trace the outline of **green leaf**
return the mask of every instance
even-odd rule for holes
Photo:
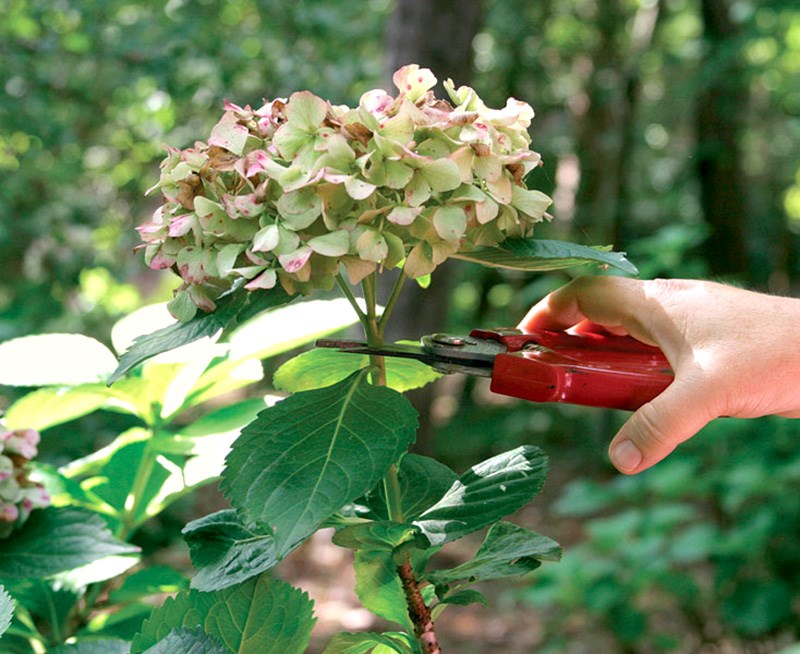
[[[74,385],[103,381],[117,365],[117,359],[108,348],[94,339],[77,334],[42,334],[8,340],[0,344],[0,385],[24,386]]]
[[[119,365],[109,377],[107,383],[112,384],[137,365],[156,355],[182,346],[206,337],[212,337],[222,330],[240,323],[267,309],[287,303],[294,299],[279,287],[266,292],[249,293],[241,288],[220,299],[217,303],[217,310],[211,313],[200,312],[190,321],[183,323],[179,322],[146,335],[137,337],[132,345],[120,358]]]
[[[86,384],[73,387],[50,387],[39,389],[22,397],[9,407],[4,417],[8,429],[19,429],[28,428],[40,431],[81,417],[98,410],[107,408],[135,413],[135,409],[122,399],[115,397],[115,393],[102,384]]]
[[[419,529],[413,525],[387,521],[370,521],[363,524],[348,526],[337,531],[333,537],[333,542],[338,546],[347,548],[392,551],[400,545],[414,540],[419,533]]]
[[[488,601],[482,593],[472,589],[469,589],[456,592],[441,599],[431,610],[431,617],[435,622],[447,606],[451,605],[462,606],[467,606],[478,603],[488,607]]]
[[[274,374],[273,383],[278,389],[290,392],[305,391],[323,387],[338,382],[369,364],[369,356],[340,352],[323,348],[319,348],[299,355],[282,365]],[[409,359],[396,359],[386,358],[387,385],[400,393],[425,386],[442,376],[422,362]]]
[[[323,522],[345,504],[359,498],[379,482],[392,463],[396,462],[414,440],[418,417],[410,403],[402,395],[388,388],[370,386],[365,369],[330,387],[296,394],[260,413],[257,419],[243,430],[227,458],[221,486],[226,496],[248,521],[262,523],[272,528],[279,557],[310,535]]]
[[[111,534],[101,517],[94,513],[74,507],[50,508],[33,511],[27,523],[9,538],[0,541],[0,577],[22,578],[27,577],[46,577],[82,566],[102,558],[118,554],[128,554],[139,552],[138,548],[118,540]]]
[[[414,523],[419,526],[432,545],[438,545],[454,540],[494,522],[500,518],[523,507],[541,490],[547,473],[547,458],[539,448],[534,446],[522,446],[475,465],[457,479],[440,501],[423,513]]]
[[[166,594],[178,592],[187,588],[189,582],[181,573],[172,568],[164,566],[149,566],[126,577],[121,586],[111,591],[108,599],[113,603],[128,603],[149,596],[162,593]]]
[[[404,640],[405,635],[400,633],[396,634],[388,633],[381,634],[377,633],[366,632],[364,633],[340,633],[334,636],[324,650],[322,654],[365,654],[370,652],[381,653],[395,652],[399,654],[410,654],[412,650]]]
[[[409,631],[413,631],[413,625],[410,620],[408,613],[405,594],[391,552],[375,550],[356,550],[354,558],[354,565],[356,580],[355,591],[363,606],[376,615],[387,620],[401,625]]]
[[[615,267],[630,275],[638,275],[638,269],[625,258],[624,254],[567,242],[539,239],[509,238],[496,247],[486,247],[455,253],[454,257],[492,267],[529,271],[544,271],[562,269],[591,263]]]
[[[292,587],[284,582],[262,575],[236,586],[215,592],[183,591],[173,598],[167,599],[162,607],[156,608],[133,640],[131,654],[139,654],[163,639],[174,629],[182,627],[200,627],[202,632],[217,639],[234,654],[304,654],[309,643],[311,630],[315,622],[313,615],[313,603],[306,593]]]
[[[279,560],[272,535],[265,529],[260,530],[255,526],[247,526],[234,510],[228,509],[211,514],[188,523],[181,531],[189,547],[192,563],[198,571],[191,581],[191,586],[202,591],[215,591],[240,583],[273,567]]]
[[[441,499],[457,479],[457,475],[450,468],[433,458],[411,453],[404,456],[400,463],[398,471],[403,514],[407,520],[413,520]],[[379,485],[376,492],[368,498],[368,505],[376,515],[383,519],[388,519],[387,504],[383,487]]]
[[[49,650],[49,654],[128,654],[131,643],[115,638],[103,638],[105,639],[86,640],[82,640],[77,643],[61,646]]]
[[[146,650],[145,654],[230,654],[231,650],[224,646],[215,638],[206,634],[199,628],[177,628],[172,631],[162,640],[152,647]]]
[[[462,580],[467,580],[471,583],[482,581],[526,574],[538,567],[544,560],[555,561],[560,558],[561,549],[556,542],[546,537],[508,522],[499,522],[490,529],[483,543],[472,560],[448,570],[442,570],[426,573],[425,578],[436,586],[446,586]]]
[[[6,591],[4,587],[0,585],[0,639],[9,627],[13,618],[14,610],[14,603],[10,595]]]

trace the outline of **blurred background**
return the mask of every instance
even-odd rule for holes
[[[797,294],[800,287],[800,10],[795,0],[299,0],[176,0],[141,2],[118,0],[0,0],[0,339],[51,331],[80,332],[108,342],[111,324],[142,305],[167,300],[176,280],[148,270],[132,250],[138,239],[133,227],[149,217],[159,200],[143,193],[156,182],[165,144],[183,147],[205,137],[222,112],[222,99],[253,104],[305,88],[334,102],[353,104],[366,89],[390,86],[391,71],[409,62],[430,67],[437,77],[473,86],[491,107],[513,96],[534,106],[533,146],[545,159],[534,185],[554,197],[553,218],[536,235],[626,250],[644,277],[706,277],[778,293]],[[448,652],[709,652],[790,652],[800,637],[800,429],[794,420],[717,421],[663,464],[635,478],[621,478],[609,467],[604,450],[624,414],[498,401],[480,384],[453,376],[415,399],[427,418],[418,448],[458,469],[523,442],[540,444],[551,457],[551,476],[541,498],[513,519],[562,542],[564,561],[548,565],[516,585],[486,587],[493,607],[453,609],[441,618],[441,641]],[[515,324],[533,302],[586,269],[546,275],[512,273],[451,264],[418,299],[426,311],[397,312],[415,319],[397,326],[398,335],[409,339],[433,330]],[[312,587],[325,625],[350,614],[348,629],[370,626],[346,596],[315,586],[340,584],[338,556],[314,541],[280,572]],[[46,452],[53,460],[103,438],[104,424],[95,416],[51,438]],[[154,548],[172,544],[180,551],[179,527],[196,507],[183,505],[145,536]],[[12,391],[0,388],[0,409],[15,399]]]

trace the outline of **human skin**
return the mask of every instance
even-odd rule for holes
[[[715,418],[723,416],[750,418],[772,415],[800,418],[800,300],[757,293],[713,282],[688,280],[658,280],[646,281],[615,277],[580,277],[545,297],[530,310],[518,327],[524,331],[542,329],[587,332],[602,330],[635,338],[661,348],[674,370],[675,380],[660,395],[634,412],[610,443],[609,457],[621,473],[634,474],[653,466]]]

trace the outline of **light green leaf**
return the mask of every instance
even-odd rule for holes
[[[273,567],[278,561],[274,539],[267,529],[259,529],[255,526],[247,526],[236,511],[228,509],[211,514],[188,523],[181,531],[189,547],[192,563],[198,571],[191,581],[191,586],[202,591],[216,591],[240,583]]]
[[[86,384],[73,387],[50,387],[39,389],[22,397],[9,407],[4,417],[8,429],[19,429],[28,428],[41,431],[53,426],[67,422],[101,409],[121,410],[130,413],[135,413],[135,408],[119,398],[115,397],[115,393],[101,384]]]
[[[274,374],[273,383],[277,389],[292,392],[304,391],[327,386],[340,381],[352,373],[369,365],[369,356],[354,354],[319,348],[299,355],[282,365]],[[396,359],[386,358],[387,386],[399,392],[403,392],[424,386],[438,379],[441,375],[422,362],[409,359]]]
[[[354,558],[354,564],[356,579],[355,591],[362,604],[371,612],[387,620],[401,625],[409,631],[413,631],[413,627],[408,614],[405,594],[391,552],[375,550],[356,550]]]
[[[74,385],[103,381],[117,365],[116,358],[108,348],[94,339],[77,334],[41,334],[13,339],[0,343],[0,385],[24,386]]]
[[[370,386],[365,369],[330,387],[296,394],[259,414],[258,418],[243,430],[227,459],[221,487],[234,506],[239,509],[248,521],[268,524],[275,536],[278,553],[282,556],[298,542],[306,538],[323,522],[345,504],[356,499],[374,487],[414,440],[417,423],[416,411],[403,396],[389,388]]]
[[[340,547],[362,550],[362,549],[392,551],[402,544],[413,541],[419,533],[418,528],[410,524],[387,521],[370,521],[363,524],[353,525],[338,530],[333,537],[333,542]]]
[[[49,654],[128,654],[130,647],[130,643],[120,639],[112,638],[103,638],[105,639],[81,640],[76,643],[57,647],[48,651]]]
[[[493,522],[523,507],[541,490],[547,473],[547,458],[539,448],[534,446],[521,446],[475,465],[457,479],[440,501],[423,513],[414,523],[419,526],[432,545],[439,545],[459,538]]]
[[[461,207],[453,206],[448,207],[440,207],[435,210],[432,221],[438,235],[442,238],[449,241],[454,241],[459,239],[464,235],[467,225],[467,215]]]
[[[398,471],[403,514],[407,520],[413,520],[440,500],[457,479],[457,474],[444,464],[433,458],[412,453],[405,455],[401,461]],[[373,511],[383,519],[388,519],[387,510],[387,504],[382,486],[378,486],[377,492],[368,498],[368,504]]]
[[[177,348],[205,337],[212,337],[222,330],[241,323],[260,312],[290,302],[293,298],[279,287],[275,287],[268,292],[255,292],[251,294],[241,288],[217,301],[217,311],[208,314],[200,312],[191,320],[184,323],[178,322],[147,335],[138,337],[131,346],[120,358],[119,366],[109,378],[107,383],[112,384],[137,365],[158,354]]]
[[[226,112],[218,123],[212,128],[208,143],[212,145],[224,148],[235,154],[240,156],[243,154],[249,133],[246,126],[238,124],[236,116],[230,112]]]
[[[542,271],[562,269],[592,263],[604,266],[613,266],[631,275],[638,275],[636,267],[625,258],[624,254],[567,242],[539,239],[510,238],[495,247],[487,247],[455,253],[454,257],[493,267],[527,271]]]
[[[444,586],[465,580],[471,583],[482,581],[526,574],[540,566],[542,561],[556,561],[560,558],[561,548],[554,540],[508,522],[499,522],[490,529],[483,543],[472,560],[448,570],[439,570],[426,573],[425,578],[436,586]]]
[[[0,584],[0,639],[10,625],[13,618],[14,610],[14,603],[10,595],[6,591],[4,587]]]
[[[552,203],[552,199],[548,196],[540,191],[536,190],[529,190],[519,186],[515,185],[512,188],[512,206],[528,216],[535,219],[542,219],[547,209]]]
[[[255,419],[258,413],[266,407],[263,399],[251,399],[224,406],[203,416],[194,422],[180,429],[178,433],[164,433],[155,442],[155,446],[162,452],[178,453],[187,455],[192,454],[201,454],[204,448],[209,446],[216,439],[233,433],[237,435],[240,430]]]
[[[192,629],[183,627],[172,630],[165,638],[146,650],[145,654],[230,654],[231,651],[215,638],[203,632],[199,627]]]
[[[200,627],[202,632],[217,639],[235,654],[304,654],[309,643],[311,630],[315,622],[313,615],[313,603],[305,593],[279,580],[262,575],[236,586],[215,592],[183,591],[173,598],[167,599],[162,607],[156,608],[133,640],[130,654],[139,654],[163,639],[174,629],[182,627]]]
[[[121,586],[111,591],[108,599],[113,603],[129,603],[156,594],[170,594],[186,589],[190,582],[178,571],[170,567],[154,565],[144,568],[126,577]]]
[[[340,633],[334,636],[324,650],[322,654],[366,654],[370,652],[385,654],[389,652],[395,652],[399,654],[411,654],[412,650],[405,640],[405,634],[380,633],[363,632],[365,633]]]
[[[420,166],[420,172],[433,191],[444,192],[453,190],[459,187],[461,183],[461,179],[460,172],[456,163],[449,159],[435,159]]]
[[[113,537],[102,518],[97,514],[73,507],[43,509],[33,511],[27,523],[11,537],[0,541],[0,577],[22,578],[27,577],[42,578],[83,566],[98,559],[117,554],[130,554],[140,551],[136,547],[122,542]]]

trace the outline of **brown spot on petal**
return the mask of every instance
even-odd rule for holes
[[[358,122],[344,124],[341,129],[346,138],[357,141],[364,145],[367,144],[372,136],[372,131],[365,125]]]
[[[506,168],[511,173],[513,178],[517,183],[521,185],[524,177],[524,165],[517,163],[507,164]]]
[[[485,144],[481,143],[473,143],[471,146],[476,155],[483,157],[484,156],[489,156],[491,153],[490,147]]]
[[[183,180],[179,180],[177,184],[178,186],[177,200],[183,207],[189,210],[194,210],[194,198],[201,193],[202,183],[200,178],[197,174],[193,173]]]
[[[225,172],[234,170],[235,165],[241,157],[219,146],[211,146],[208,151],[208,155],[210,166],[216,170]]]

